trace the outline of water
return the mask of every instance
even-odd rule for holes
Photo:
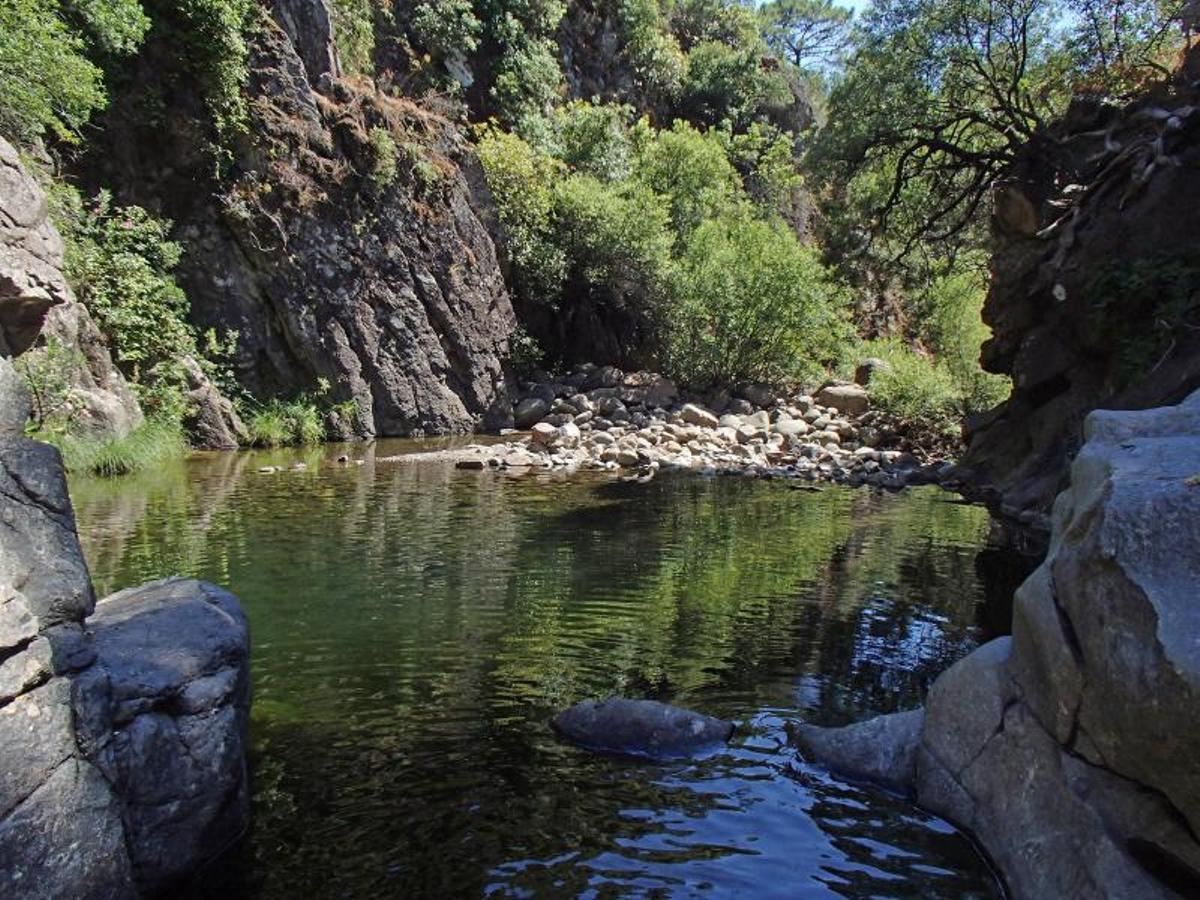
[[[261,475],[258,466],[297,459],[292,453],[201,455],[146,476],[72,483],[81,537],[101,593],[177,572],[225,584],[242,598],[252,625],[254,701],[251,725],[254,827],[233,855],[202,872],[191,889],[196,897],[993,897],[999,890],[969,842],[945,823],[879,791],[847,785],[797,761],[786,745],[785,723],[801,718],[833,725],[918,705],[934,675],[1008,619],[1001,604],[1026,566],[995,545],[986,513],[933,488],[896,495],[731,478],[663,477],[648,484],[457,471],[442,464],[376,462],[339,468],[336,448],[308,454],[308,471]],[[698,760],[662,764],[593,755],[559,743],[546,725],[554,712],[584,697],[612,694],[662,698],[744,723],[731,747]],[[386,443],[349,452],[384,456],[412,446]]]

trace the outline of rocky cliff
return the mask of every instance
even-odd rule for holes
[[[65,286],[59,266],[62,245],[45,221],[45,199],[0,140],[3,188],[0,192],[0,392],[0,895],[36,898],[125,898],[162,889],[221,851],[243,831],[248,813],[244,748],[249,698],[248,630],[236,598],[214,586],[187,580],[155,583],[97,603],[76,531],[61,458],[54,448],[22,436],[31,411],[24,383],[10,357],[36,344],[43,317],[67,311],[57,324],[85,329],[91,322]]]
[[[250,63],[248,132],[236,142],[228,172],[214,185],[195,122],[204,116],[187,84],[152,85],[167,97],[166,127],[151,134],[139,113],[139,87],[116,100],[91,165],[97,181],[114,185],[122,199],[155,209],[173,219],[186,250],[178,274],[199,324],[239,332],[235,372],[242,385],[259,398],[314,392],[323,379],[332,386],[332,401],[353,401],[360,434],[396,435],[461,431],[505,425],[510,414],[504,361],[515,320],[491,239],[478,214],[469,147],[453,123],[408,100],[383,91],[364,78],[339,77],[328,11],[322,0],[278,2],[253,37]],[[154,46],[143,52],[147,91],[156,72]]]
[[[1200,48],[1193,49],[1175,79],[1124,109],[1079,97],[1064,118],[1026,147],[995,195],[993,278],[983,315],[995,335],[982,351],[984,368],[1013,376],[1013,396],[1002,407],[968,424],[969,449],[964,458],[965,475],[1006,514],[1044,527],[1052,498],[1064,486],[1068,465],[1081,443],[1083,417],[1094,408],[1137,409],[1178,401],[1200,385],[1200,88]]]
[[[56,412],[70,418],[73,429],[96,438],[122,437],[142,422],[142,413],[134,394],[114,364],[106,344],[84,306],[76,300],[62,273],[64,249],[62,239],[48,219],[46,198],[36,180],[25,170],[14,147],[0,136],[0,302],[6,311],[0,330],[0,354],[15,356],[33,348],[26,361],[36,373],[39,359],[54,353],[55,378],[65,378],[63,395],[55,399]]]
[[[954,665],[933,684],[925,708],[832,730],[801,725],[795,736],[804,753],[846,774],[909,792],[919,804],[972,831],[999,868],[1016,898],[1159,898],[1200,895],[1200,614],[1195,595],[1200,576],[1200,402],[1199,391],[1178,406],[1135,412],[1093,412],[1085,422],[1086,442],[1071,466],[1070,487],[1055,501],[1050,555],[1016,594],[1012,637],[990,642]]]

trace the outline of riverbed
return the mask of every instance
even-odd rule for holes
[[[932,680],[946,665],[1008,624],[1008,598],[1031,564],[1000,539],[986,512],[932,486],[894,493],[775,480],[677,475],[641,483],[600,476],[463,471],[445,463],[382,460],[446,443],[382,441],[377,444],[274,452],[198,454],[143,475],[71,483],[81,538],[100,594],[158,577],[182,573],[223,584],[241,597],[252,626],[254,698],[251,722],[253,830],[231,854],[197,875],[191,896],[231,898],[358,897],[996,897],[1000,890],[970,841],[946,824],[883,792],[844,783],[798,761],[785,742],[788,721],[842,723],[918,705]],[[614,694],[663,699],[741,723],[730,747],[693,761],[661,763],[593,755],[558,742],[547,725],[552,714],[577,700]]]

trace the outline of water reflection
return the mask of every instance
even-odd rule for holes
[[[987,516],[933,489],[891,496],[838,488],[809,493],[782,482],[689,478],[660,479],[646,485],[542,475],[519,478],[382,459],[408,447],[381,443],[358,465],[336,466],[337,448],[307,455],[307,470],[262,475],[259,466],[291,462],[290,454],[221,454],[198,457],[142,478],[72,484],[82,539],[101,591],[180,571],[229,585],[245,602],[254,634],[254,826],[236,859],[200,876],[196,896],[927,896],[993,896],[992,881],[967,841],[939,822],[883,794],[846,785],[798,764],[783,745],[785,722],[795,717],[835,724],[918,704],[934,675],[979,640],[989,581],[1024,569],[990,540]],[[545,725],[554,711],[581,698],[616,692],[669,699],[746,723],[729,749],[695,762],[664,765],[593,756],[558,743]]]

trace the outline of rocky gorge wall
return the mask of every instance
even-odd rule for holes
[[[1200,385],[1200,108],[1200,46],[1192,49],[1174,80],[1122,109],[1088,98],[1077,98],[1064,118],[1028,144],[995,193],[993,277],[983,313],[994,334],[981,354],[984,369],[1013,376],[1013,395],[1003,406],[966,424],[969,447],[963,459],[962,480],[970,492],[984,497],[1005,515],[1045,529],[1053,497],[1064,488],[1070,461],[1082,443],[1084,417],[1095,408],[1136,409],[1177,402]]]
[[[1200,894],[1200,609],[1195,602],[1200,575],[1200,410],[1199,391],[1178,406],[1132,412],[1094,411],[1085,422],[1086,442],[1072,464],[1070,486],[1055,502],[1049,555],[1016,593],[1012,636],[990,641],[951,667],[932,686],[925,707],[833,730],[802,724],[793,735],[803,754],[849,777],[875,781],[913,796],[917,803],[971,831],[995,862],[1015,897],[1142,898],[1193,897]]]
[[[249,633],[237,599],[213,585],[182,579],[152,583],[96,602],[77,534],[62,461],[56,448],[23,437],[31,409],[24,382],[12,359],[34,345],[45,318],[55,327],[94,328],[83,307],[75,303],[61,273],[61,240],[45,219],[45,198],[7,144],[0,140],[0,485],[0,895],[34,898],[126,898],[164,889],[222,851],[244,830],[249,810],[244,750],[249,702]],[[127,427],[137,408],[101,342],[88,340],[90,377],[106,372],[106,381],[80,382],[81,405],[98,429]]]
[[[481,173],[458,126],[413,102],[377,89],[370,79],[340,75],[329,12],[323,0],[279,0],[250,41],[249,129],[235,141],[227,171],[215,185],[196,124],[206,115],[186,85],[156,83],[155,47],[144,52],[145,91],[158,90],[167,96],[166,125],[151,134],[137,112],[145,98],[137,89],[115,100],[90,164],[96,183],[113,185],[122,201],[138,203],[173,219],[186,254],[176,275],[190,297],[193,318],[203,327],[239,334],[234,370],[240,384],[258,399],[316,392],[322,380],[332,385],[331,402],[352,402],[355,412],[339,428],[365,436],[460,432],[507,425],[511,414],[504,360],[516,322],[491,238],[483,220],[490,205]]]

